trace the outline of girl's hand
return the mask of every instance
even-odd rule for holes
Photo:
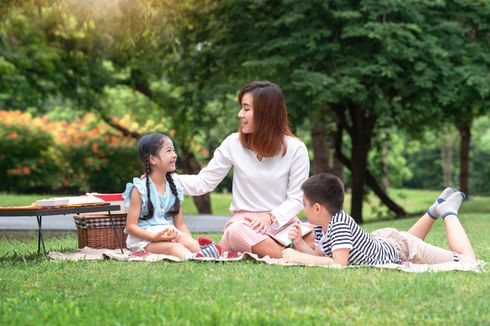
[[[170,227],[155,234],[154,235],[154,242],[167,241],[174,241],[177,237],[179,233],[178,229],[177,231],[173,226],[170,226]]]
[[[295,222],[289,231],[288,236],[289,240],[293,241],[294,239],[294,243],[295,245],[299,244],[302,239],[301,227],[299,222]]]

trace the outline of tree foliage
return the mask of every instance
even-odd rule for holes
[[[24,109],[31,107],[42,108],[54,98],[61,96],[70,100],[72,105],[82,110],[95,112],[108,123],[128,135],[138,137],[139,131],[126,130],[117,124],[111,116],[115,107],[111,105],[114,95],[124,93],[130,98],[129,102],[141,104],[134,112],[143,116],[166,117],[166,132],[174,136],[181,151],[184,171],[190,173],[196,172],[201,168],[196,158],[195,141],[212,135],[201,131],[209,130],[224,113],[217,108],[222,108],[214,98],[211,67],[200,53],[199,34],[192,31],[197,21],[192,20],[199,12],[200,6],[191,2],[155,1],[49,1],[45,0],[27,4],[11,11],[1,24],[0,81],[0,89],[5,90],[0,96],[0,106]],[[200,207],[201,211],[210,213],[210,201],[204,197],[204,202]]]
[[[205,160],[205,154],[195,148],[206,147],[210,154],[225,134],[235,129],[233,95],[241,84],[251,79],[269,79],[281,85],[285,93],[293,129],[310,128],[315,157],[331,151],[335,144],[336,155],[351,171],[349,182],[352,190],[352,214],[361,222],[363,193],[366,183],[399,216],[405,212],[389,198],[380,185],[382,166],[406,164],[402,160],[382,161],[379,156],[387,132],[394,133],[401,128],[413,135],[452,123],[468,135],[474,117],[488,113],[489,77],[489,37],[490,5],[488,1],[370,0],[349,2],[338,0],[327,1],[197,0],[176,1],[166,0],[53,1],[49,0],[21,3],[11,0],[0,18],[0,106],[10,108],[50,110],[53,103],[61,102],[84,111],[93,111],[121,132],[137,137],[138,130],[126,130],[116,124],[112,116],[120,113],[121,107],[139,117],[164,117],[181,150],[184,172],[195,172],[201,168],[197,158]],[[317,165],[332,159],[316,160]],[[398,173],[400,183],[406,174]],[[398,143],[393,135],[393,147]]]

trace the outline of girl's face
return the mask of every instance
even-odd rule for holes
[[[174,149],[173,142],[166,138],[163,145],[158,152],[156,156],[152,156],[154,166],[160,169],[164,172],[168,172],[176,170],[176,165],[177,155]]]
[[[241,101],[240,110],[237,116],[240,121],[240,129],[243,133],[247,134],[255,132],[254,131],[253,116],[253,95],[250,93],[245,93],[242,97]]]

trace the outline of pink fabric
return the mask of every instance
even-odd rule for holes
[[[265,234],[259,233],[250,228],[250,222],[245,219],[250,218],[251,219],[264,212],[255,212],[239,211],[234,213],[233,218],[224,225],[224,233],[220,243],[223,251],[252,252],[252,247],[261,242],[269,238],[268,233],[275,234],[288,226],[295,221],[300,221],[297,217],[292,218],[291,221],[282,227],[277,229],[272,226],[270,226],[266,229]]]

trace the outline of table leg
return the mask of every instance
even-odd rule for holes
[[[108,211],[109,217],[111,221],[111,222],[114,232],[119,248],[121,252],[121,254],[124,254],[122,246],[121,241],[119,238],[116,228],[115,223],[113,219],[110,211]]]
[[[38,255],[40,254],[40,250],[41,244],[42,242],[43,251],[45,256],[47,255],[46,248],[45,250],[45,245],[42,233],[42,215],[38,215],[37,217],[36,215],[38,226]]]

